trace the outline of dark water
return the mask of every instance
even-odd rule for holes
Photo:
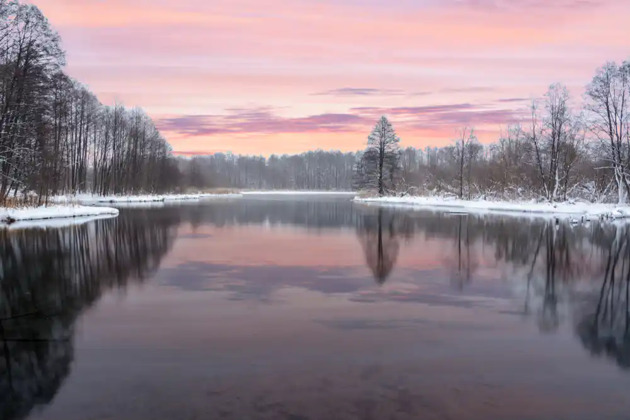
[[[529,419],[630,419],[630,288],[630,235],[627,226],[594,224],[575,226],[543,220],[452,215],[357,206],[345,199],[284,200],[259,198],[141,209],[123,208],[119,217],[61,229],[0,230],[0,418],[5,419]]]

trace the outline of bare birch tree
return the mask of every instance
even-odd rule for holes
[[[605,151],[605,156],[614,177],[618,194],[618,203],[622,204],[627,202],[630,191],[630,174],[628,170],[630,161],[630,63],[626,62],[621,65],[609,62],[599,69],[593,79],[587,87],[586,94],[586,109],[588,113],[590,130],[602,144]]]

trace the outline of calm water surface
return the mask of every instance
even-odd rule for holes
[[[627,226],[597,224],[574,226],[542,220],[407,211],[354,205],[346,198],[289,199],[277,196],[146,208],[123,208],[118,218],[58,229],[0,230],[0,418],[9,419],[448,419],[630,419],[630,311],[630,235]]]

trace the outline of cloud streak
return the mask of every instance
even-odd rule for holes
[[[283,117],[277,114],[270,108],[232,109],[228,115],[188,115],[162,118],[157,121],[158,127],[162,130],[189,136],[210,136],[226,134],[246,134],[250,135],[325,132],[329,133],[346,132],[369,132],[376,120],[382,115],[390,116],[397,127],[422,129],[466,126],[503,125],[517,122],[524,116],[523,112],[512,109],[488,109],[468,103],[427,106],[379,108],[375,107],[353,107],[346,113],[331,113],[311,115],[302,117]]]
[[[319,96],[396,96],[405,95],[404,91],[396,89],[386,89],[364,88],[354,88],[346,87],[320,92],[315,93],[312,95]]]
[[[564,10],[587,9],[599,8],[617,4],[623,4],[623,0],[556,0],[552,1],[546,0],[452,0],[444,2],[451,6],[462,6],[484,10]]]
[[[504,125],[512,124],[521,120],[524,116],[523,111],[512,109],[488,109],[484,106],[479,106],[468,103],[442,105],[410,107],[378,108],[363,107],[359,108],[353,108],[353,111],[372,118],[376,118],[380,115],[389,115],[402,120],[404,126],[418,128],[442,128],[449,127],[454,129],[463,126]]]
[[[229,115],[189,115],[158,119],[157,124],[161,130],[172,131],[182,134],[194,136],[200,136],[224,134],[267,134],[290,133],[329,132],[351,131],[358,126],[368,123],[363,117],[354,114],[334,113],[320,114],[294,118],[282,117],[275,114],[267,108],[259,108],[255,109],[232,109]]]

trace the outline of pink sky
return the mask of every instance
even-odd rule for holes
[[[599,66],[608,60],[621,61],[630,57],[630,1],[624,0],[233,0],[34,0],[62,36],[70,75],[87,84],[106,105],[115,101],[147,109],[177,153],[209,153],[217,151],[252,154],[293,153],[321,148],[351,151],[363,148],[369,132],[380,114],[389,115],[405,146],[447,145],[463,126],[474,126],[483,142],[495,141],[501,128],[520,119],[532,98],[541,96],[552,82],[566,83],[578,103],[583,89]]]

